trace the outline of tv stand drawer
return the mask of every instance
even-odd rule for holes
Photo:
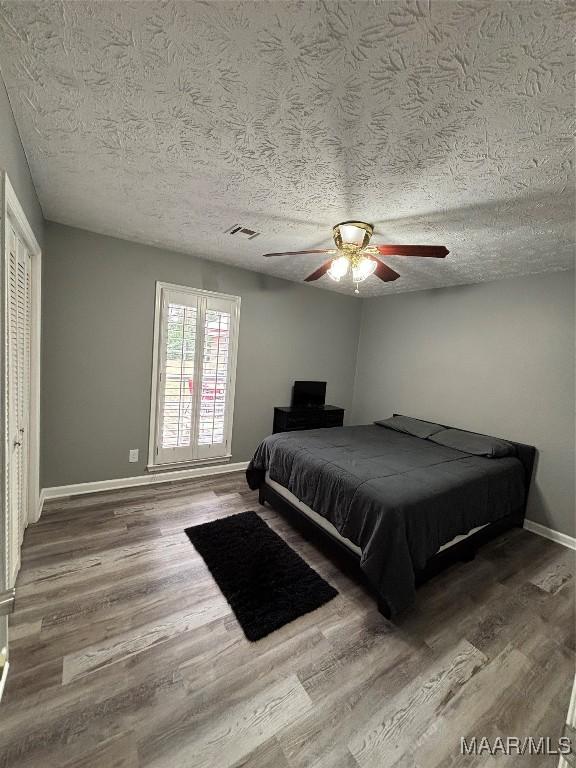
[[[311,429],[343,426],[344,409],[332,406],[315,407],[304,408],[278,407],[274,409],[274,416],[273,433]]]
[[[323,427],[337,427],[343,425],[343,421],[344,411],[342,410],[338,412],[331,412],[326,414],[325,417]]]

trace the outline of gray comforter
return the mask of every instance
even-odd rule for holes
[[[429,558],[453,537],[522,509],[525,495],[523,467],[517,457],[484,458],[441,446],[429,441],[375,425],[314,430],[276,434],[265,439],[257,449],[247,471],[248,484],[254,489],[262,483],[266,472],[305,504],[331,522],[341,534],[362,549],[361,568],[394,615],[409,606],[415,598],[415,570],[423,568]]]

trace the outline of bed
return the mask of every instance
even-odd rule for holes
[[[248,485],[259,490],[260,503],[269,502],[272,506],[304,519],[359,563],[361,571],[376,594],[379,609],[386,617],[394,617],[414,602],[416,586],[456,559],[471,559],[479,545],[513,526],[522,526],[535,457],[535,447],[476,434],[395,414],[392,418],[369,425],[272,434],[259,445],[247,470]],[[477,444],[483,440],[496,455],[478,455]]]

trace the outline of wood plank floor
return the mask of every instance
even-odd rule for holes
[[[565,717],[575,668],[574,553],[518,528],[483,548],[475,561],[454,566],[418,590],[417,605],[394,624],[382,618],[361,583],[322,547],[308,540],[270,507],[258,507],[256,494],[247,490],[242,473],[48,502],[41,520],[26,531],[15,613],[11,621],[11,670],[0,713],[0,766],[24,768],[241,768],[455,768],[459,766],[556,766],[557,758],[460,756],[460,737],[510,735],[559,737]],[[255,644],[247,641],[203,562],[183,533],[185,527],[253,508],[341,593],[334,600]]]

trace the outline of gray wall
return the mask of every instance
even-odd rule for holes
[[[535,445],[539,452],[536,480],[530,498],[527,518],[572,536],[576,535],[574,485],[574,417],[575,413],[574,348],[574,272],[562,272],[467,286],[403,294],[363,301],[352,421],[362,424],[397,412]]]
[[[155,282],[159,280],[242,296],[232,451],[234,461],[248,460],[259,441],[271,431],[273,405],[288,404],[293,379],[319,379],[328,381],[327,400],[350,411],[361,306],[357,299],[160,249],[149,247],[47,222],[43,293],[42,427],[42,487],[144,474],[147,456],[150,400]],[[128,463],[128,450],[140,448],[140,463]]]
[[[0,75],[0,170],[6,170],[16,194],[41,246],[43,242],[43,231],[44,223],[41,209],[30,173],[27,161],[13,117],[11,108],[3,80]]]

